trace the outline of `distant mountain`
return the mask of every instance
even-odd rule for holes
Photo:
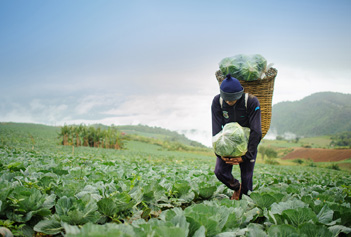
[[[283,135],[285,133],[292,133],[301,136],[307,137],[325,135],[330,135],[346,131],[351,131],[351,94],[347,94],[332,92],[319,92],[306,97],[301,100],[292,102],[281,102],[273,106],[272,111],[272,117],[270,129],[279,135]]]

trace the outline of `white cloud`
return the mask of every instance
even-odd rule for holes
[[[31,110],[44,110],[45,108],[45,107],[41,102],[39,99],[35,99],[30,102],[30,106]]]
[[[0,121],[9,122],[29,123],[38,123],[35,118],[34,120],[31,115],[27,113],[23,113],[23,111],[20,111],[16,109],[13,109],[13,110],[5,114],[0,115]]]
[[[67,116],[67,112],[68,106],[65,104],[54,104],[49,102],[51,101],[46,101],[38,99],[33,99],[28,102],[28,105],[23,103],[15,102],[11,102],[10,109],[1,113],[0,117],[0,121],[18,122],[33,123],[38,123],[49,124],[53,125],[59,120],[64,120]]]
[[[77,114],[80,115],[88,113],[95,107],[103,106],[107,106],[114,102],[114,100],[115,100],[113,95],[106,94],[102,95],[98,95],[94,94],[95,95],[89,95],[84,97],[80,97],[77,102],[77,105],[75,105],[75,109],[74,109]]]
[[[128,101],[124,104],[116,111],[116,115],[130,114],[130,116],[119,117],[119,119],[122,124],[137,120],[139,123],[166,128],[177,131],[194,129],[202,131],[204,130],[210,133],[211,129],[211,121],[210,108],[212,100],[212,96],[202,95],[168,95],[164,94],[164,95],[134,98],[133,100]]]
[[[63,119],[67,118],[69,116],[66,112],[66,111],[68,108],[69,107],[65,104],[62,104],[58,105],[49,105],[43,112],[43,114],[40,114],[41,116],[46,115],[46,118],[50,124],[54,124],[59,119],[57,118],[62,118],[63,115],[64,116]]]

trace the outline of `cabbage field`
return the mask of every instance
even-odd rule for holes
[[[39,125],[9,124],[0,123],[0,226],[5,227],[18,236],[197,236],[349,236],[351,232],[351,174],[345,171],[303,166],[286,166],[259,164],[255,167],[253,192],[239,201],[228,200],[232,192],[219,182],[214,174],[215,157],[209,153],[168,151],[159,146],[136,141],[128,141],[124,150],[63,146],[59,144],[57,137],[57,128]],[[239,176],[238,166],[233,168],[234,176]]]

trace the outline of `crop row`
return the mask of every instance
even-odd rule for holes
[[[186,160],[180,162],[160,157],[145,159],[149,154],[138,152],[130,153],[123,151],[99,154],[92,148],[86,148],[87,153],[82,153],[74,156],[65,154],[44,153],[3,147],[0,150],[1,159],[0,164],[0,220],[9,222],[16,226],[21,226],[21,232],[29,235],[38,232],[71,236],[83,236],[87,233],[123,233],[128,236],[172,236],[209,236],[242,235],[259,232],[264,234],[281,233],[303,234],[313,230],[317,234],[334,236],[351,231],[351,217],[350,198],[347,191],[350,187],[350,176],[344,172],[309,168],[281,167],[256,165],[254,191],[249,197],[245,196],[242,201],[229,201],[230,191],[218,182],[212,171],[211,162],[205,160],[201,166]]]

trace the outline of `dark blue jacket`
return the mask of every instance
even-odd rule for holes
[[[246,154],[242,157],[244,161],[249,161],[253,162],[256,160],[257,152],[257,148],[260,142],[262,137],[261,124],[261,114],[260,105],[258,99],[254,96],[250,94],[249,95],[246,109],[245,104],[245,93],[239,100],[238,100],[234,106],[230,106],[224,101],[221,109],[220,100],[219,102],[220,95],[216,95],[213,100],[211,108],[212,112],[212,134],[213,136],[220,132],[225,124],[231,122],[238,122],[242,127],[246,127],[250,128],[250,133],[248,145],[248,150]]]

